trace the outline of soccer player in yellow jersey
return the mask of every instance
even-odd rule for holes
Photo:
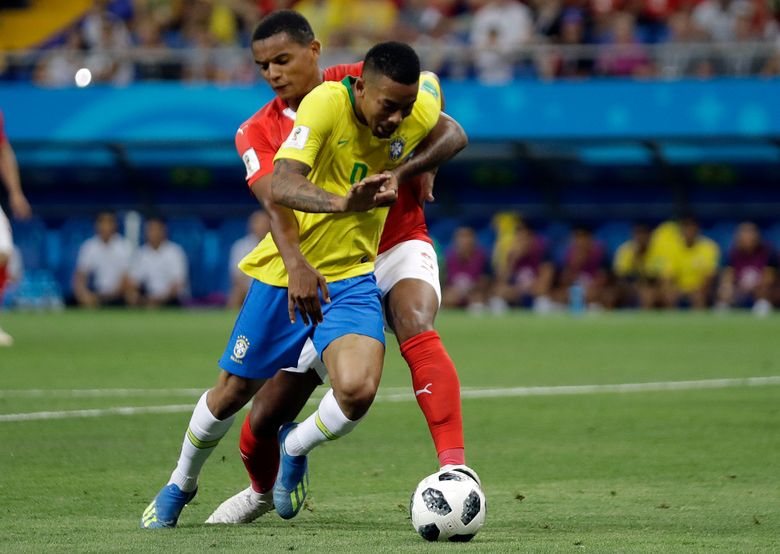
[[[307,453],[319,444],[350,433],[371,405],[381,377],[384,351],[384,335],[380,295],[372,270],[378,243],[388,208],[379,206],[395,199],[398,183],[391,170],[403,163],[438,121],[442,98],[436,77],[420,73],[419,60],[411,47],[398,43],[382,43],[367,53],[361,78],[323,84],[311,91],[299,105],[294,129],[277,154],[271,185],[274,201],[293,209],[300,231],[299,250],[328,283],[321,323],[311,327],[295,316],[295,304],[288,304],[287,275],[279,252],[270,236],[242,261],[241,268],[254,279],[219,365],[224,370],[219,379],[254,392],[281,367],[295,367],[308,338],[326,363],[332,385],[315,414],[297,426],[290,424],[279,430],[281,461],[273,498],[278,513],[287,519],[298,513],[307,492]],[[174,527],[182,508],[196,495],[197,473],[212,449],[229,427],[240,404],[219,420],[206,407],[211,398],[204,394],[192,416],[181,454],[189,473],[179,475],[179,465],[168,483],[146,509],[140,523],[144,528]]]
[[[281,517],[290,518],[297,514],[307,493],[307,454],[320,443],[348,434],[371,406],[381,376],[384,352],[384,336],[380,297],[372,271],[387,208],[377,208],[361,213],[343,213],[351,184],[367,178],[366,186],[382,185],[378,195],[392,195],[397,185],[390,173],[383,173],[402,163],[437,123],[441,108],[441,95],[436,77],[420,73],[418,57],[409,46],[399,43],[382,43],[367,52],[362,77],[324,83],[305,96],[297,113],[295,128],[276,155],[272,189],[274,200],[295,210],[300,227],[300,251],[327,280],[331,302],[323,308],[323,321],[314,329],[292,325],[299,333],[286,349],[288,358],[272,360],[269,369],[293,365],[306,337],[310,335],[329,372],[332,386],[315,413],[299,425],[287,424],[280,429],[281,461],[273,496],[275,508]],[[241,268],[256,279],[244,307],[252,301],[253,291],[263,292],[262,304],[270,307],[265,292],[269,285],[279,287],[285,284],[285,269],[274,243],[267,239],[242,261]],[[280,341],[266,333],[258,333],[254,320],[243,326],[240,314],[234,333],[235,341],[244,336],[248,344],[255,340],[257,351],[266,359]],[[233,366],[223,356],[223,370],[241,372]],[[279,295],[279,307],[286,308],[286,295]]]

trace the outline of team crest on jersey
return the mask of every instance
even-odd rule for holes
[[[398,161],[403,154],[404,149],[405,145],[405,140],[400,137],[396,137],[390,142],[389,149],[389,156],[392,161]]]
[[[231,360],[237,363],[242,363],[242,359],[246,356],[250,343],[245,335],[240,335],[236,340],[233,350],[233,355],[231,356]]]

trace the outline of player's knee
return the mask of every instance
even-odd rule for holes
[[[351,420],[358,420],[366,414],[374,400],[378,387],[378,381],[369,377],[364,379],[352,379],[342,380],[339,384],[338,389],[334,391],[340,407],[347,418]]]
[[[254,435],[258,437],[272,437],[276,436],[280,426],[286,422],[283,418],[268,405],[266,403],[255,400],[253,403],[250,414],[250,423]]]
[[[429,309],[421,307],[407,307],[393,311],[393,328],[399,342],[402,343],[411,338],[417,335],[434,329],[434,314]]]

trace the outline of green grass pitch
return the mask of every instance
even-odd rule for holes
[[[199,496],[182,514],[179,529],[152,532],[138,529],[140,514],[173,469],[192,406],[199,391],[210,387],[217,374],[216,362],[232,327],[233,313],[217,311],[171,312],[68,312],[53,314],[2,313],[1,323],[17,340],[15,347],[0,350],[0,414],[153,406],[185,405],[181,412],[17,421],[0,420],[0,552],[456,552],[780,552],[780,384],[711,389],[463,398],[468,462],[481,474],[488,503],[487,524],[470,544],[427,544],[415,534],[408,520],[408,498],[419,480],[436,469],[435,454],[422,417],[413,399],[392,402],[383,396],[352,435],[315,451],[310,458],[311,491],[306,510],[290,523],[270,513],[253,524],[239,527],[205,526],[202,522],[221,501],[247,485],[237,450],[236,424],[204,468]],[[595,316],[538,318],[527,314],[477,318],[458,313],[442,313],[437,326],[458,367],[465,390],[780,376],[780,317],[757,320],[746,315],[648,314],[620,313]],[[393,337],[389,337],[381,395],[409,391],[410,379]]]

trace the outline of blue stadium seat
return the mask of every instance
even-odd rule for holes
[[[94,234],[94,221],[90,218],[74,218],[66,221],[59,231],[61,250],[60,262],[58,266],[52,266],[57,280],[64,291],[66,291],[66,296],[72,294],[72,279],[76,264],[79,250],[82,244]]]
[[[770,226],[763,234],[764,238],[773,245],[775,249],[780,251],[780,221]]]
[[[702,230],[702,234],[716,242],[720,248],[721,254],[721,262],[725,261],[726,256],[731,246],[735,230],[738,224],[737,222],[731,221],[722,221]]]
[[[552,221],[538,231],[548,241],[549,249],[552,260],[557,264],[562,264],[571,231],[571,226],[567,223],[556,221]]]
[[[632,227],[630,222],[618,220],[606,223],[598,228],[595,232],[595,236],[604,246],[608,259],[612,259],[619,246],[626,241],[631,239],[632,235]]]
[[[184,250],[188,260],[189,268],[190,286],[193,297],[201,297],[207,295],[210,291],[208,269],[204,262],[204,245],[206,229],[202,221],[195,217],[184,217],[180,218],[174,218],[167,221],[168,233],[170,240],[180,245]]]
[[[443,217],[437,219],[428,225],[429,233],[441,246],[445,251],[449,246],[454,230],[463,224],[456,218]]]
[[[229,261],[230,251],[233,244],[247,233],[247,218],[232,218],[224,221],[220,226],[218,230],[218,255],[215,268],[216,272],[215,288],[220,292],[227,293],[230,288],[230,272]]]
[[[14,243],[21,253],[24,267],[27,270],[38,270],[46,267],[46,227],[43,221],[37,217],[26,221],[18,220],[13,220],[12,225]]]

